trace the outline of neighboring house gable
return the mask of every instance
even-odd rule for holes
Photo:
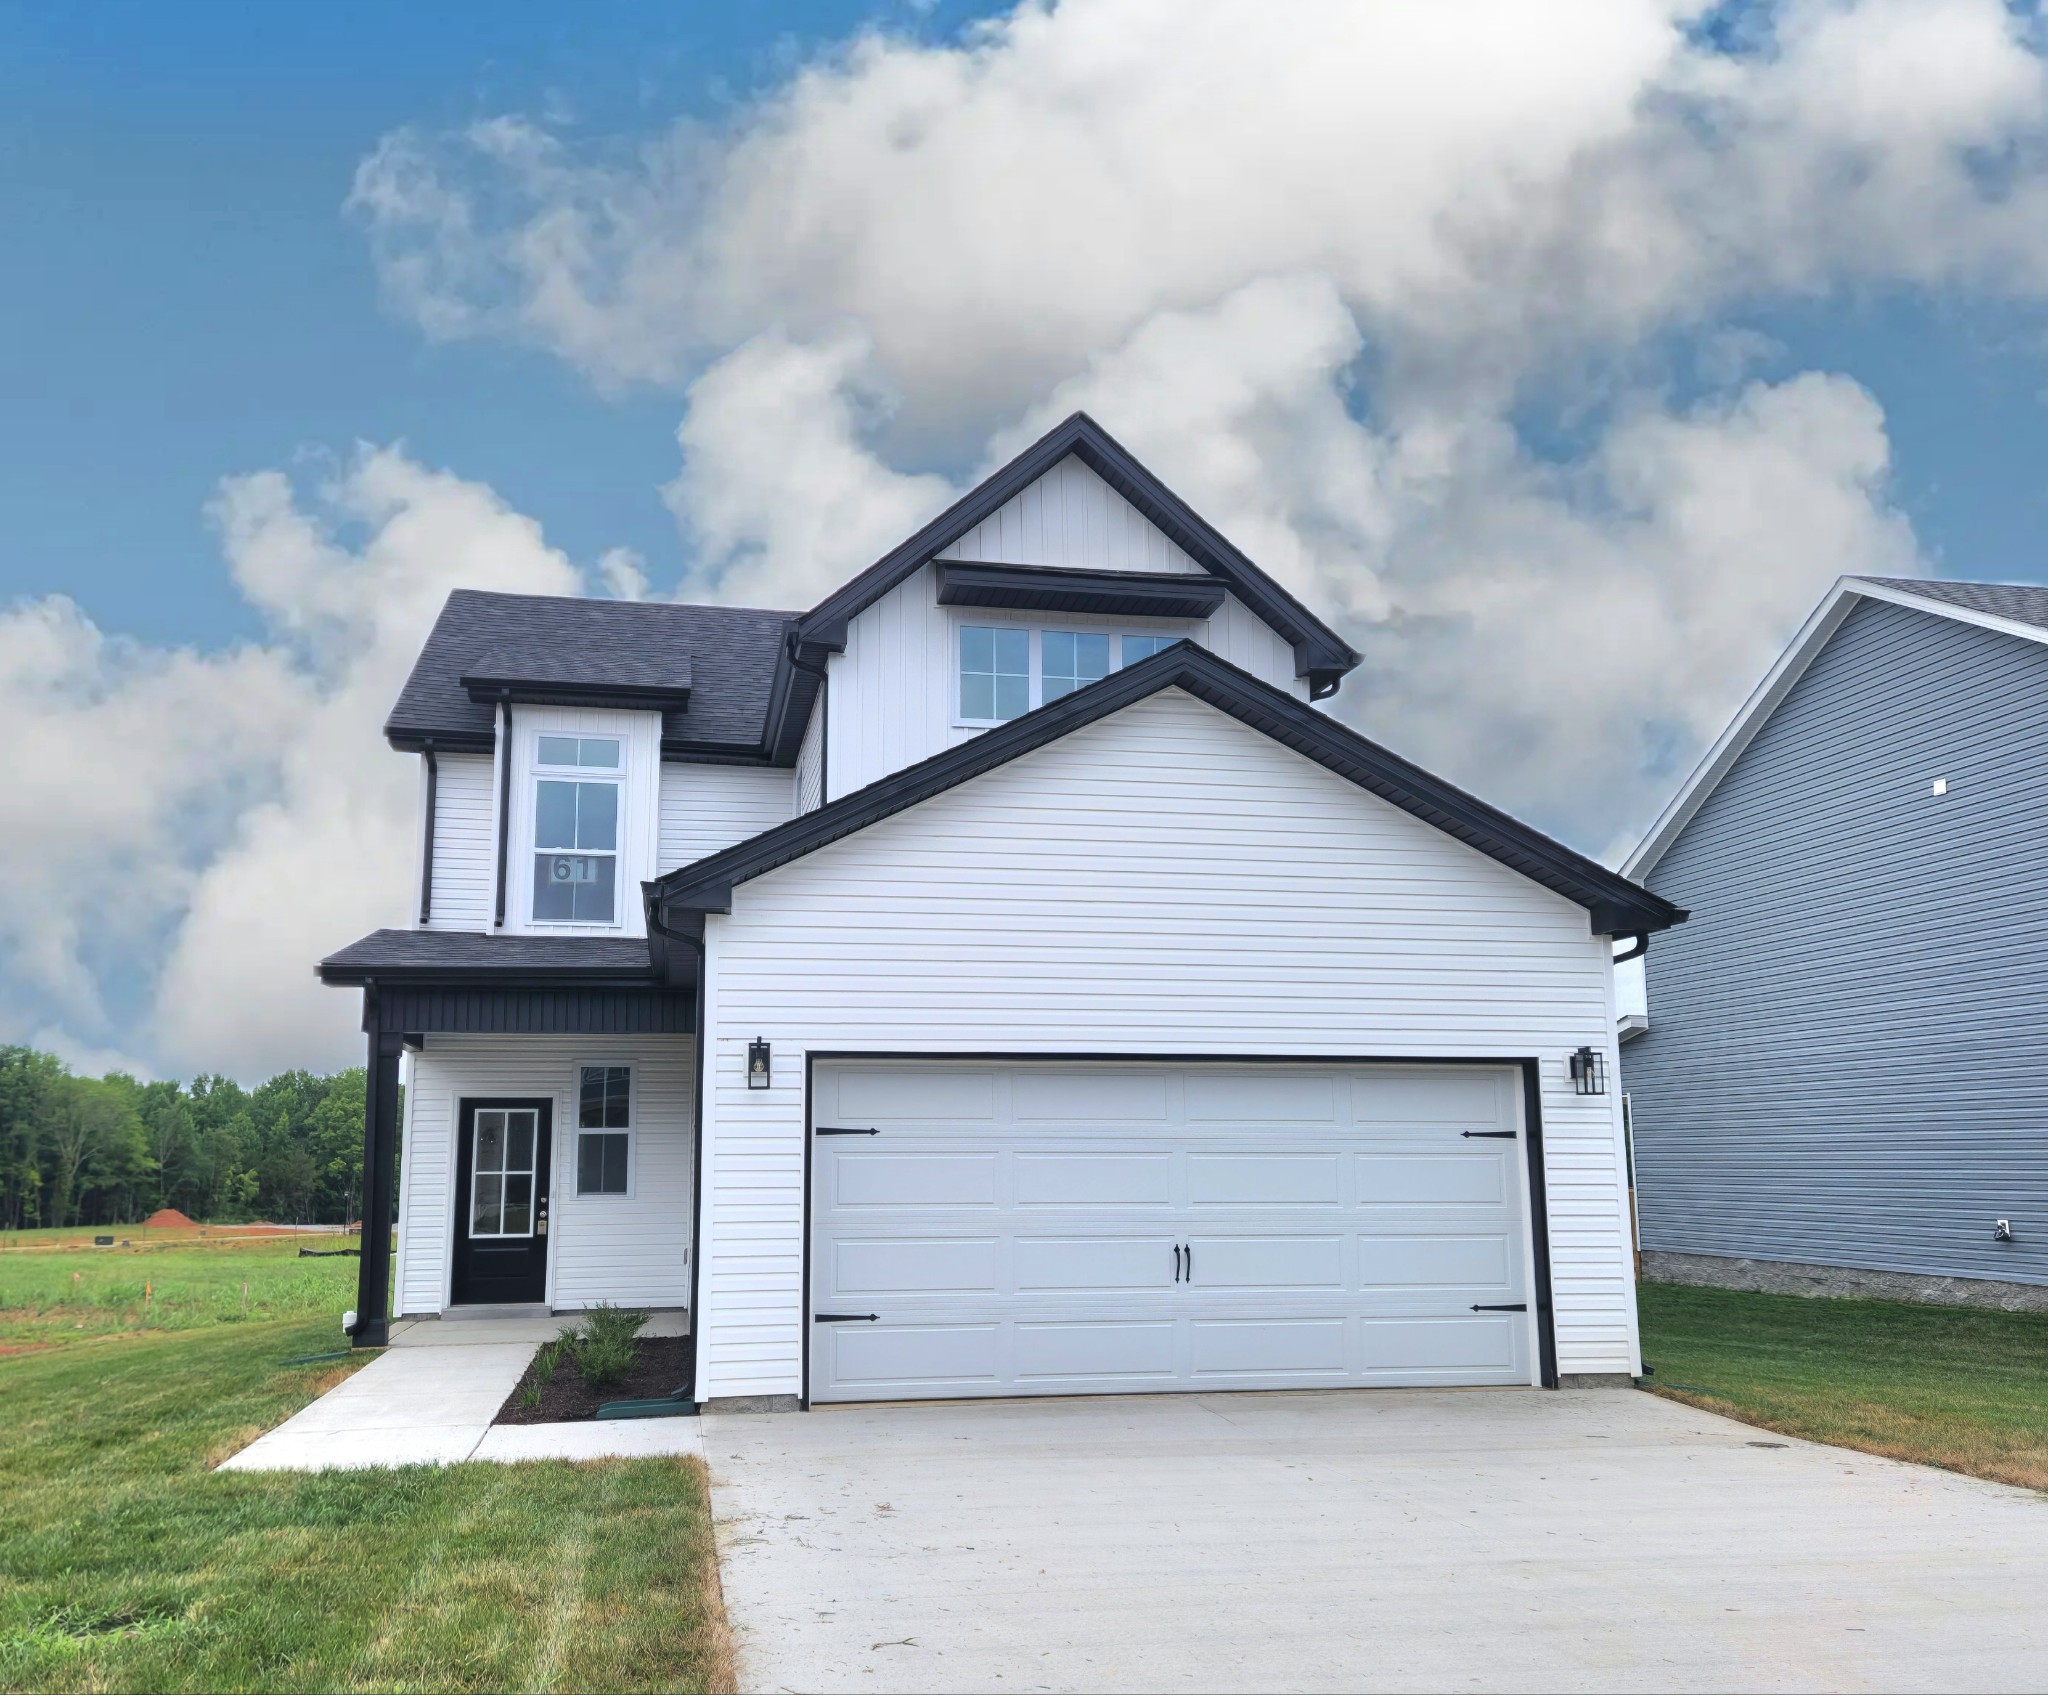
[[[1835,591],[1779,670],[1776,695],[1747,717],[1631,863],[1655,891],[1692,909],[1691,922],[1657,941],[1647,962],[1649,1028],[1621,1051],[1632,1108],[1644,1250],[1945,1276],[2048,1283],[2048,998],[2039,967],[2048,949],[2048,675],[2048,593],[1974,585],[1848,582]],[[2012,1243],[1992,1239],[1997,1218],[2033,1220]]]

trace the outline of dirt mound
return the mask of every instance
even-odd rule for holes
[[[195,1228],[195,1222],[176,1208],[163,1208],[144,1220],[142,1227],[146,1229],[186,1229]]]

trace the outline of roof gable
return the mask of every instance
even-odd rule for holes
[[[1069,453],[985,518],[938,551],[937,558],[972,563],[1207,575],[1204,566],[1099,476],[1077,454]]]
[[[1635,879],[1647,877],[1680,836],[1859,602],[1877,600],[2036,642],[2048,643],[2048,587],[1857,576],[1842,576],[1834,584],[1698,764],[1623,865],[1624,874]]]
[[[1307,677],[1316,698],[1332,693],[1361,657],[1346,641],[1239,551],[1086,414],[1076,412],[905,541],[818,604],[798,621],[795,638],[811,663],[845,646],[847,622],[936,556],[965,547],[991,545],[986,525],[993,519],[998,543],[1004,537],[1005,510],[1048,476],[1067,477],[1061,463],[1071,459],[1199,570],[1222,580],[1237,597],[1294,645],[1298,674]],[[1103,522],[1120,526],[1125,542],[1149,558],[1155,545],[1120,514]],[[1024,504],[1016,508],[1019,539],[1025,530]],[[1002,560],[995,563],[1030,564],[1031,560]]]
[[[1392,753],[1296,699],[1186,641],[1157,655],[749,840],[643,885],[658,954],[679,919],[730,910],[733,887],[865,828],[1167,688],[1178,688],[1587,909],[1594,934],[1643,933],[1683,922],[1683,910]]]

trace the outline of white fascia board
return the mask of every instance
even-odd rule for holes
[[[2048,643],[2048,629],[1914,594],[1909,583],[1843,576],[1838,579],[1809,618],[1620,869],[1631,880],[1640,882],[1657,864],[1860,599],[1884,601],[2039,643]]]

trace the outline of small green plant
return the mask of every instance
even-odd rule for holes
[[[593,1389],[609,1388],[624,1380],[634,1364],[637,1334],[647,1321],[647,1314],[621,1310],[604,1303],[587,1310],[577,1333],[574,1348],[575,1362],[586,1383]]]
[[[542,1388],[539,1380],[529,1377],[519,1388],[518,1403],[523,1410],[532,1410],[539,1408],[542,1400]]]
[[[536,1356],[532,1369],[533,1379],[538,1384],[552,1383],[564,1351],[572,1345],[577,1333],[573,1326],[564,1330],[555,1342],[550,1343],[541,1348]]]

